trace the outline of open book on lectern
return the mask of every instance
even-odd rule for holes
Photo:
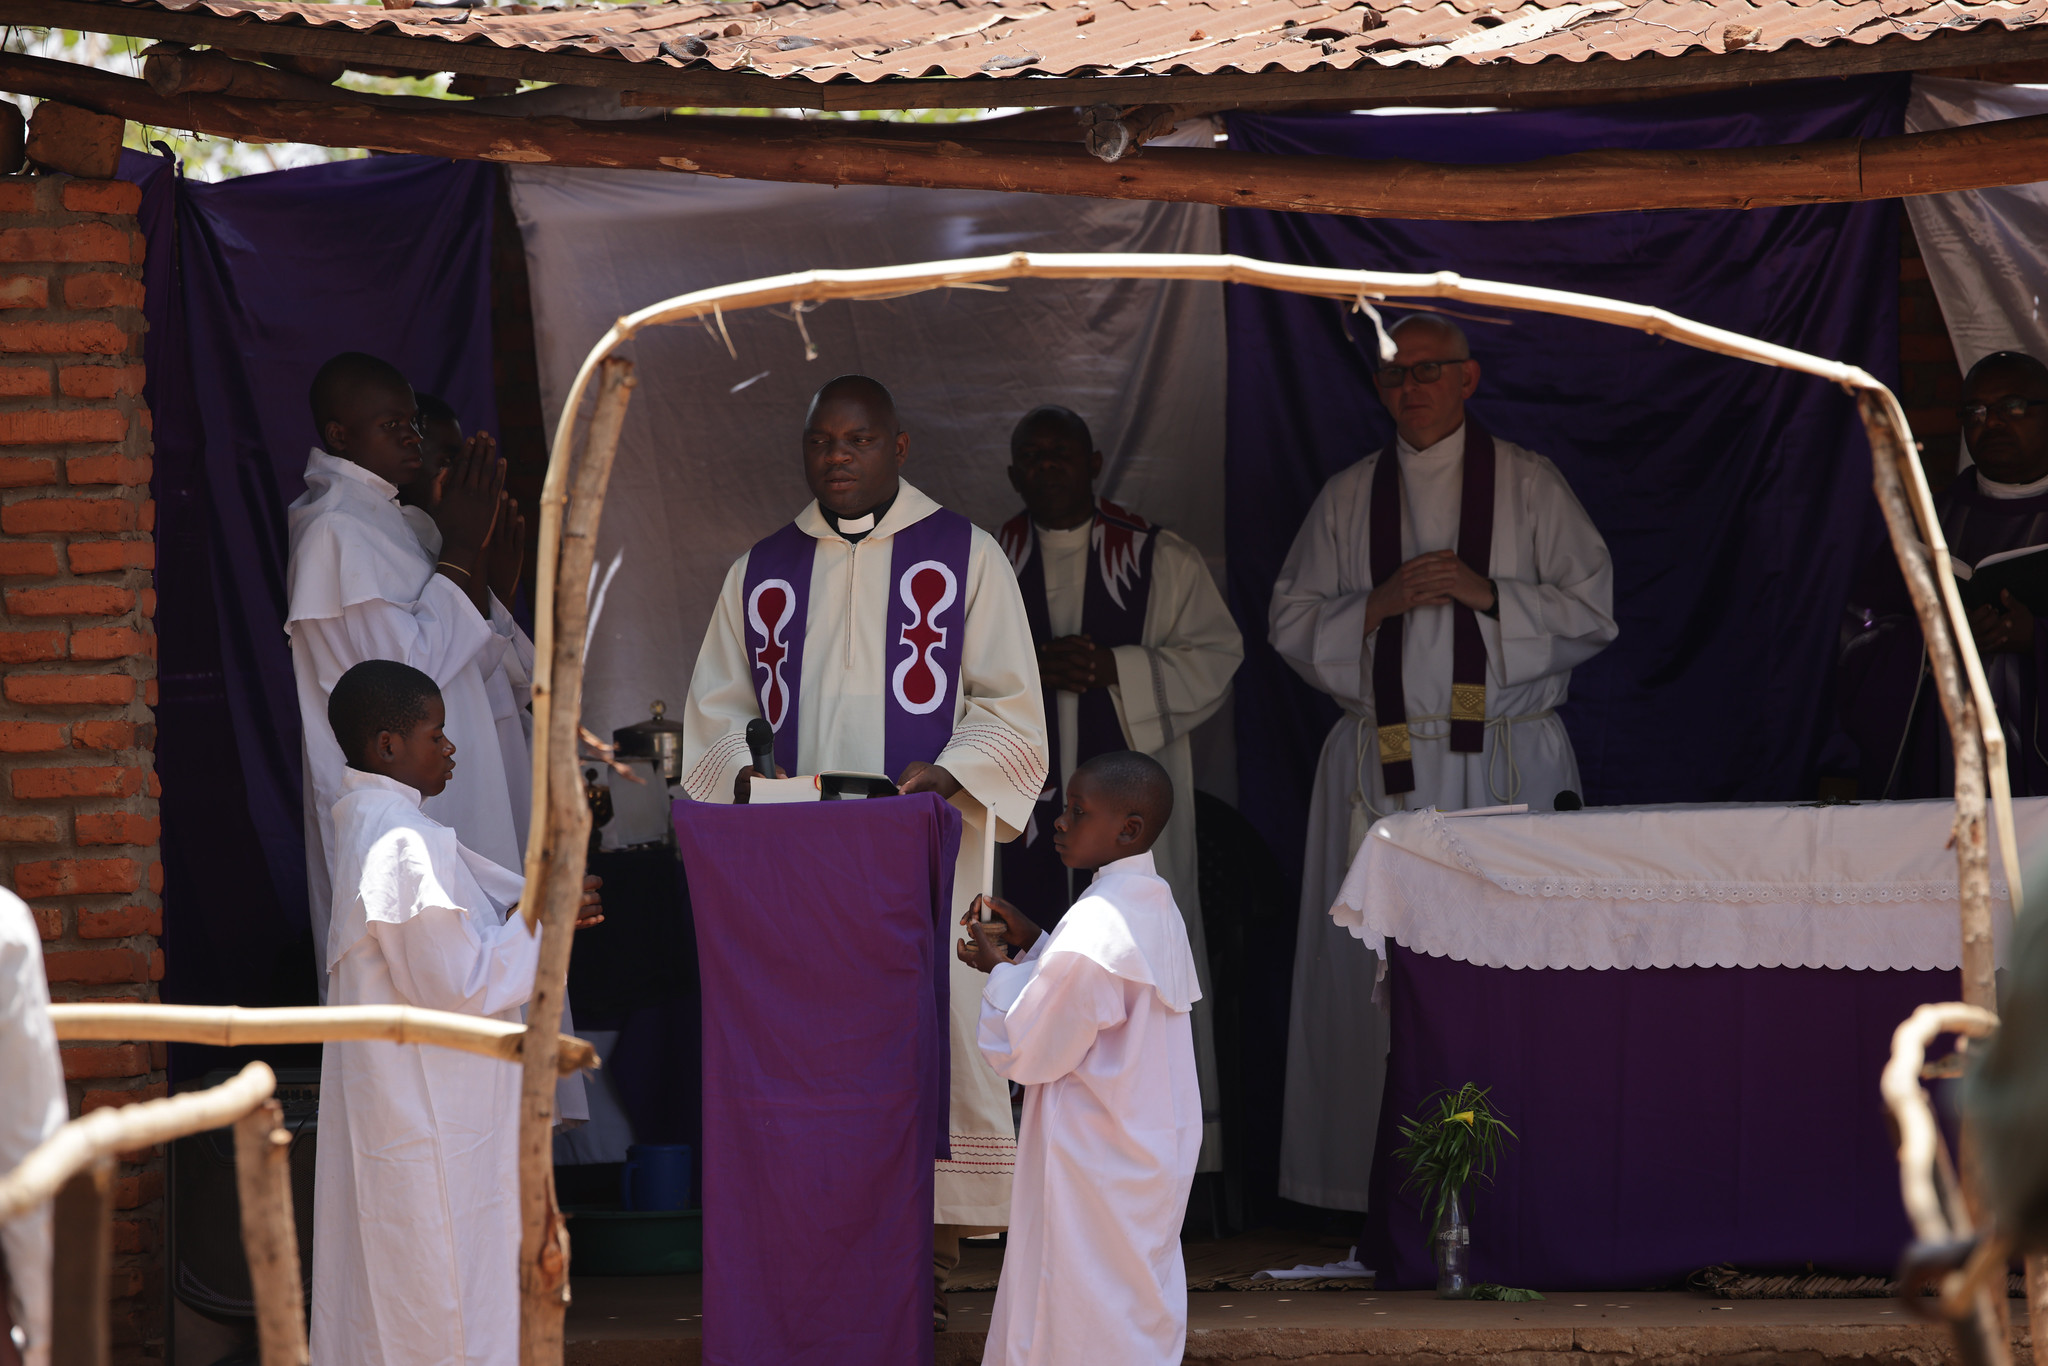
[[[1951,554],[1949,558],[1966,610],[1972,610],[1981,605],[1999,606],[2006,591],[2036,615],[2048,614],[2048,545],[2034,545],[1987,555],[1973,566]]]
[[[753,778],[749,786],[751,804],[772,804],[855,799],[898,795],[897,785],[885,775],[851,771],[838,771],[814,775],[775,779]]]

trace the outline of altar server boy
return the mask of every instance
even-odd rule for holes
[[[1190,1010],[1200,993],[1185,924],[1150,852],[1174,805],[1171,778],[1151,757],[1125,750],[1100,756],[1074,770],[1052,839],[1066,867],[1097,870],[1088,891],[1045,936],[1007,901],[978,897],[957,954],[991,976],[982,996],[978,1045],[997,1073],[1026,1087],[1006,1255],[983,1360],[986,1366],[1079,1366],[1083,1363],[1171,1366],[1181,1360],[1186,1336],[1186,1286],[1179,1234],[1201,1146],[1202,1120]],[[976,912],[985,905],[1003,924],[979,924]]]
[[[520,1239],[516,1151],[521,1078],[517,1064],[442,1047],[363,1041],[325,1044],[315,1188],[311,1357],[323,1366],[513,1366],[518,1355],[517,1251]],[[441,695],[430,676],[397,661],[368,660],[343,673],[328,698],[328,721],[348,763],[332,813],[334,910],[325,951],[329,1005],[404,1004],[517,1022],[534,985],[539,942],[515,913],[524,879],[460,844],[453,830],[421,812],[421,801],[442,792],[456,768]],[[586,890],[579,928],[599,922],[595,890]]]

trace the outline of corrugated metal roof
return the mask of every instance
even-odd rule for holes
[[[1044,77],[1332,71],[1640,57],[1905,41],[1992,26],[2014,31],[2048,23],[2048,0],[1387,0],[795,0],[704,3],[695,0],[546,9],[516,4],[478,8],[419,6],[408,9],[266,0],[118,0],[119,6],[409,37],[620,60],[678,74],[712,70],[815,82],[949,77],[999,81]],[[1046,103],[991,91],[987,103]]]

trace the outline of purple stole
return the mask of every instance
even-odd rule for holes
[[[963,516],[942,508],[890,537],[892,593],[885,627],[884,768],[893,779],[912,761],[934,762],[952,736],[959,683],[972,526]],[[816,539],[792,522],[758,543],[750,550],[744,580],[745,633],[760,713],[775,730],[775,759],[788,773],[797,775],[803,653]]]
[[[1391,796],[1415,790],[1410,734],[1406,716],[1402,653],[1404,617],[1394,615],[1379,624],[1373,657],[1372,686],[1384,790]],[[1468,412],[1465,419],[1458,557],[1481,576],[1489,576],[1495,500],[1496,449],[1490,433]],[[1483,753],[1487,655],[1474,610],[1453,601],[1453,658],[1449,745],[1453,753]],[[1390,445],[1381,455],[1374,472],[1368,514],[1370,571],[1375,588],[1390,579],[1402,566],[1402,493],[1397,449]]]
[[[1141,644],[1151,585],[1157,529],[1141,517],[1100,498],[1090,532],[1089,568],[1085,580],[1081,631],[1104,648]],[[1061,744],[1055,691],[1048,687],[1043,691],[1050,765],[1037,810],[1022,837],[1001,847],[1004,896],[1049,931],[1072,902],[1068,872],[1052,845],[1052,821],[1065,809],[1059,771]],[[1038,552],[1038,536],[1027,511],[1005,524],[997,536],[1016,573],[1035,643],[1051,641],[1043,558]],[[1127,747],[1110,693],[1103,687],[1079,695],[1077,762]]]

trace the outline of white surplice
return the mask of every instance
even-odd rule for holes
[[[1158,760],[1173,780],[1175,813],[1150,851],[1183,916],[1205,993],[1209,969],[1198,883],[1194,782],[1189,735],[1221,706],[1244,653],[1241,635],[1198,550],[1178,534],[1160,528],[1153,554],[1151,586],[1140,644],[1114,647],[1119,682],[1110,688],[1125,744]],[[1049,628],[1056,638],[1081,632],[1092,522],[1066,531],[1036,527],[1043,567]],[[1206,1000],[1195,1008],[1193,1022],[1206,1125],[1199,1171],[1222,1170],[1221,1107],[1210,1005]],[[1080,696],[1072,691],[1055,692],[1061,750],[1058,758],[1062,792],[1077,765]],[[1041,836],[1050,839],[1050,817],[1041,821]]]
[[[316,449],[309,456],[306,491],[289,510],[288,622],[304,737],[306,861],[315,950],[327,943],[331,905],[330,816],[347,764],[327,720],[327,698],[342,674],[367,658],[408,663],[433,678],[443,694],[448,738],[457,746],[456,773],[445,791],[427,803],[427,812],[456,830],[465,845],[504,867],[521,867],[522,853],[512,796],[513,787],[486,681],[511,649],[510,639],[493,628],[461,589],[436,570],[396,502],[396,487],[360,466]],[[531,781],[521,764],[522,787]]]
[[[1498,616],[1476,616],[1487,653],[1485,741],[1482,754],[1452,753],[1448,744],[1454,613],[1450,606],[1418,608],[1403,617],[1404,706],[1411,730],[1415,791],[1388,797],[1378,759],[1371,679],[1374,642],[1363,626],[1371,586],[1369,506],[1378,453],[1330,478],[1312,506],[1276,583],[1270,611],[1271,643],[1297,673],[1346,709],[1322,746],[1309,820],[1291,1007],[1279,1194],[1324,1208],[1365,1211],[1385,1070],[1388,1018],[1372,999],[1378,959],[1330,915],[1345,873],[1371,819],[1399,810],[1468,808],[1520,802],[1548,810],[1559,791],[1580,787],[1570,739],[1553,709],[1567,697],[1570,671],[1614,640],[1612,567],[1605,543],[1554,464],[1496,437],[1496,489],[1490,572],[1499,592]],[[1401,560],[1457,545],[1461,507],[1464,433],[1463,428],[1421,452],[1397,441],[1403,495]]]
[[[996,965],[980,997],[979,1050],[998,1073],[1026,1087],[1010,1231],[983,1361],[988,1366],[1176,1366],[1186,1343],[1187,1291],[1179,1235],[1201,1145],[1202,1120],[1190,1012],[1199,995],[1196,964],[1174,896],[1146,852],[1101,868],[1087,892],[1019,963]]]
[[[517,1136],[521,1079],[517,1063],[435,1046],[362,1041],[325,1044],[315,1182],[311,1358],[325,1366],[512,1366],[519,1354]],[[532,989],[540,941],[514,913],[523,879],[460,844],[454,831],[423,813],[418,791],[388,778],[348,769],[333,813],[336,906],[327,947],[329,1005],[402,1004],[518,1022]]]
[[[49,997],[39,930],[27,905],[11,891],[0,889],[0,1175],[4,1175],[67,1122],[69,1109],[58,1044],[49,1016]],[[27,1339],[22,1366],[48,1366],[50,1353],[52,1206],[47,1202],[30,1213],[0,1226],[0,1256],[4,1256],[9,1282],[8,1317]]]
[[[952,737],[935,759],[963,786],[955,800],[969,818],[955,869],[953,919],[958,918],[981,887],[980,821],[992,814],[999,841],[1017,837],[1031,817],[1046,772],[1046,741],[1041,688],[1028,620],[1010,563],[993,538],[976,527],[972,532],[964,595],[964,623]],[[874,529],[856,543],[843,539],[812,502],[795,520],[816,541],[799,689],[797,772],[882,771],[885,762],[886,628],[894,580],[890,571],[893,536],[939,509],[927,495],[905,483]],[[937,1164],[935,1223],[987,1227],[1006,1225],[1015,1142],[1007,1085],[977,1058],[974,1044],[980,976],[953,956],[947,944],[952,1010],[951,1160]],[[699,653],[684,714],[683,788],[694,800],[730,803],[737,773],[749,763],[744,726],[761,714],[748,655],[744,602],[747,555],[730,569]]]

